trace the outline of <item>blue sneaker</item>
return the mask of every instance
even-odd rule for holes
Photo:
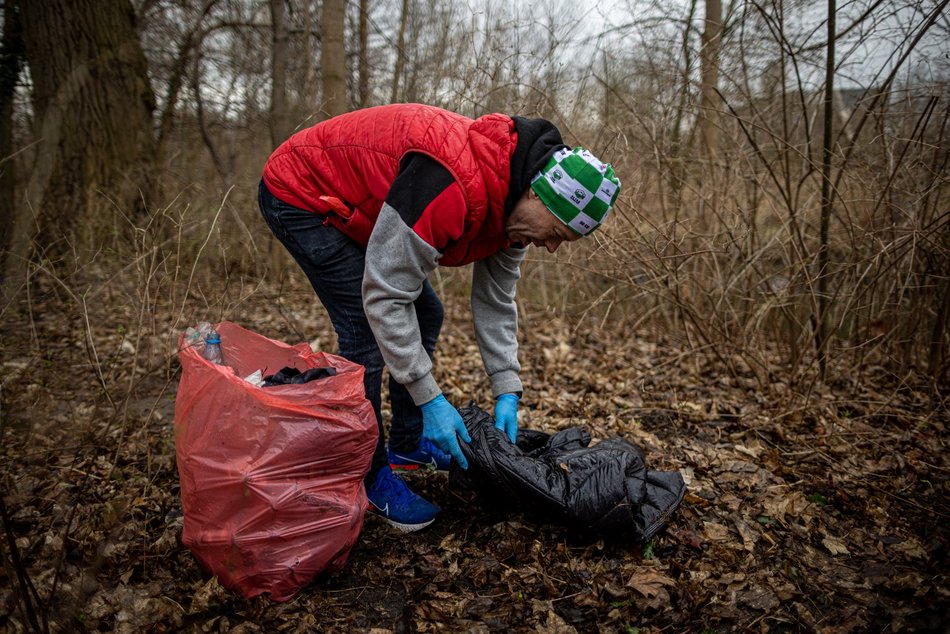
[[[389,463],[393,470],[414,470],[422,468],[430,470],[448,470],[452,459],[450,454],[444,452],[428,439],[422,436],[418,448],[413,451],[405,452],[397,452],[390,448],[388,452]]]
[[[392,472],[390,466],[384,466],[379,472],[374,483],[367,490],[367,495],[373,511],[381,516],[391,525],[404,532],[413,532],[428,526],[435,518],[440,509],[411,491],[402,478]]]

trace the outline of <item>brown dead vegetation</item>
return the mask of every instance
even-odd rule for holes
[[[596,440],[619,434],[644,448],[650,468],[680,470],[689,481],[689,494],[664,533],[648,545],[595,540],[500,509],[471,494],[451,490],[443,474],[414,474],[411,484],[444,508],[436,524],[417,535],[400,536],[371,515],[344,571],[318,579],[287,604],[243,600],[210,579],[179,541],[182,520],[174,458],[173,410],[178,371],[173,347],[181,317],[168,309],[150,315],[150,328],[139,331],[132,303],[94,302],[77,312],[62,289],[41,277],[16,319],[8,319],[3,336],[2,439],[3,549],[9,562],[0,591],[0,628],[9,631],[297,631],[640,631],[937,631],[945,628],[950,596],[946,565],[948,548],[947,407],[924,381],[896,377],[877,367],[863,368],[858,382],[845,366],[834,368],[841,379],[799,394],[778,378],[764,386],[752,370],[727,370],[716,355],[685,351],[675,340],[640,329],[589,328],[527,308],[522,318],[526,391],[521,425],[550,431],[573,425],[588,425]],[[291,343],[305,339],[328,351],[335,345],[325,317],[305,286],[293,280],[281,289],[261,286],[228,315],[248,328]],[[453,403],[489,397],[463,299],[447,292],[448,319],[437,360],[437,375]]]

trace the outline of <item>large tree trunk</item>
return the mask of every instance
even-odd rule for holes
[[[303,104],[303,112],[308,118],[318,107],[318,84],[319,80],[317,64],[315,60],[315,41],[318,41],[317,31],[319,27],[315,9],[311,0],[304,0],[303,5],[304,24],[303,45],[303,55],[305,62],[305,69],[301,97]],[[291,133],[295,130],[299,122],[291,121],[292,127]],[[300,114],[300,108],[296,108],[295,113]]]
[[[704,28],[701,38],[701,85],[700,110],[698,124],[703,166],[702,182],[706,185],[706,202],[711,207],[710,212],[717,213],[719,205],[719,170],[715,167],[721,163],[719,137],[719,98],[717,92],[718,86],[722,24],[722,7],[721,0],[706,0]]]
[[[706,0],[705,9],[704,30],[701,37],[701,108],[699,121],[700,129],[700,139],[705,154],[709,157],[718,150],[718,119],[719,99],[717,94],[719,71],[719,63],[722,27],[722,9],[721,0]]]
[[[288,137],[291,128],[290,121],[289,106],[287,96],[287,75],[289,40],[285,17],[284,0],[270,0],[270,10],[272,25],[272,72],[270,112],[270,127],[272,146],[276,147]]]
[[[147,166],[155,151],[151,117],[155,99],[148,81],[146,60],[135,29],[133,8],[128,0],[20,0],[26,57],[32,75],[36,157],[26,192],[27,201],[14,225],[11,265],[27,260],[32,239],[38,254],[48,258],[64,254],[68,243],[75,249],[78,229],[97,216],[86,212],[115,205],[122,213],[136,207],[143,193],[148,194]],[[4,266],[5,282],[10,282],[10,268]]]
[[[15,184],[13,134],[13,99],[23,61],[23,48],[20,27],[19,8],[14,0],[3,0],[3,31],[0,52],[0,255],[8,249],[15,213]]]
[[[359,0],[359,38],[358,87],[358,101],[360,108],[369,106],[369,67],[368,58],[369,54],[368,33],[368,25],[369,11],[368,0]]]
[[[329,118],[349,111],[346,78],[344,34],[345,22],[345,0],[324,0],[321,24],[321,67],[323,91],[323,113]]]
[[[396,103],[398,98],[401,76],[405,61],[405,35],[407,27],[409,8],[409,0],[402,0],[400,18],[400,23],[397,42],[396,58],[390,99],[390,103]]]

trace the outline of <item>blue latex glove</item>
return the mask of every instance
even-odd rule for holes
[[[450,454],[453,458],[463,469],[467,469],[467,461],[462,452],[458,440],[458,436],[467,443],[471,442],[470,436],[457,410],[441,394],[434,399],[422,405],[421,409],[423,417],[423,436],[433,442],[443,451]]]
[[[495,427],[505,433],[513,444],[516,440],[518,427],[517,418],[517,409],[519,398],[516,394],[511,393],[508,393],[497,396],[495,410]]]

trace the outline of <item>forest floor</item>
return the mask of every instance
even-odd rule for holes
[[[451,490],[443,473],[411,474],[410,485],[443,508],[434,525],[406,536],[369,514],[344,570],[320,576],[290,601],[246,600],[219,585],[180,542],[182,522],[173,426],[175,397],[180,373],[174,346],[185,325],[176,314],[151,314],[145,319],[120,295],[98,297],[81,311],[65,306],[68,298],[51,287],[34,289],[33,303],[4,315],[0,492],[4,509],[0,582],[0,631],[218,632],[491,631],[535,632],[946,631],[950,626],[950,504],[948,498],[947,402],[908,376],[899,380],[869,362],[862,368],[835,365],[829,385],[813,385],[807,398],[776,378],[763,385],[751,374],[730,374],[715,359],[684,351],[651,333],[582,328],[530,310],[522,322],[525,394],[521,426],[550,431],[583,424],[597,440],[620,434],[644,450],[649,469],[681,471],[689,491],[665,531],[647,545],[588,538],[522,513],[505,511],[471,493]],[[274,339],[336,349],[326,318],[306,288],[258,290],[228,311],[228,319]],[[472,399],[487,408],[489,397],[464,300],[447,296],[447,318],[437,358],[436,375],[450,400],[461,406]]]

